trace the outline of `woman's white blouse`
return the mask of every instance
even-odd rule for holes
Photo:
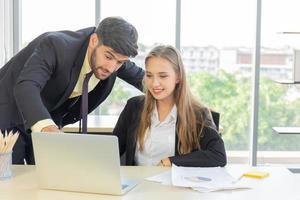
[[[160,161],[162,159],[175,155],[175,133],[177,114],[177,109],[175,104],[172,109],[164,121],[161,122],[160,123],[156,105],[153,111],[151,117],[151,127],[146,130],[145,139],[145,143],[144,150],[141,152],[139,149],[139,143],[137,142],[136,150],[135,155],[135,161],[137,165],[157,165]]]

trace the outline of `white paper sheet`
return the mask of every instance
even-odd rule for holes
[[[236,178],[234,178],[227,172],[225,168],[217,167],[179,167],[175,165],[172,165],[171,175],[172,177],[172,184],[175,186],[187,187],[191,187],[195,190],[203,192],[207,192],[221,190],[228,190],[244,188],[251,188],[250,185],[238,182]]]
[[[173,164],[171,170],[155,175],[151,177],[145,178],[146,180],[160,183],[166,185],[172,185],[182,187],[189,187],[197,191],[202,192],[209,192],[221,190],[231,190],[236,189],[253,188],[250,184],[243,182],[237,181],[243,172],[238,170],[233,170],[233,176],[229,173],[226,168],[216,167],[179,167]]]
[[[171,170],[169,170],[167,171],[162,173],[146,178],[145,179],[149,181],[157,182],[161,183],[165,185],[172,185],[171,178]]]

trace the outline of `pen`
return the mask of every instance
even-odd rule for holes
[[[198,176],[194,176],[190,177],[185,177],[183,178],[189,181],[195,182],[199,182],[208,181],[206,182],[213,180],[211,179],[206,177]]]
[[[282,32],[277,32],[277,34],[300,34],[300,32],[298,31],[286,31]]]

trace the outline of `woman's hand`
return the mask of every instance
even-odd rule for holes
[[[162,159],[157,165],[157,166],[170,167],[171,167],[171,163],[172,164],[169,158],[164,158],[166,159]]]

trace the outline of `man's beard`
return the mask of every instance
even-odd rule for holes
[[[91,66],[91,68],[94,74],[96,74],[97,67],[96,66],[96,52],[97,46],[96,49],[95,47],[93,51],[92,51],[90,64]]]
[[[96,47],[92,52],[90,62],[91,71],[92,70],[95,77],[100,80],[106,80],[104,79],[108,78],[109,75],[101,77],[99,74],[98,70],[101,70],[102,72],[104,71],[103,67],[99,66],[96,65],[96,51],[98,47]]]

